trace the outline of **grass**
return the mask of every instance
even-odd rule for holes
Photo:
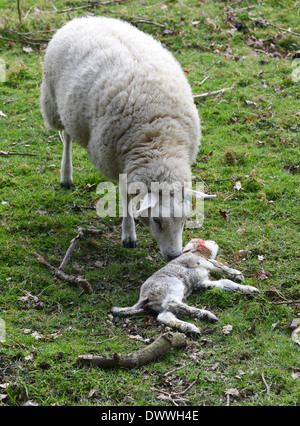
[[[297,30],[300,6],[291,1],[199,1],[126,1],[116,4],[58,14],[54,12],[51,2],[20,1],[21,24],[15,2],[0,0],[2,15],[0,22],[0,57],[6,64],[6,81],[0,83],[1,111],[0,122],[2,151],[13,151],[36,156],[0,155],[0,316],[6,324],[6,341],[0,344],[0,405],[23,405],[27,400],[42,405],[100,405],[137,406],[172,405],[172,400],[162,397],[183,390],[196,380],[181,402],[191,406],[208,405],[300,405],[299,348],[291,338],[290,322],[299,316],[299,303],[284,303],[299,300],[299,84],[292,76],[294,58],[299,50],[299,37],[272,27],[255,24],[250,18],[261,18],[279,27]],[[21,42],[23,37],[7,29],[21,33],[56,29],[69,19],[87,13],[125,18],[134,22],[143,19],[153,22],[134,24],[164,43],[182,64],[195,94],[235,86],[221,96],[212,96],[196,101],[203,128],[202,146],[193,169],[196,180],[203,181],[218,198],[205,205],[205,220],[201,230],[184,230],[184,241],[196,236],[216,240],[221,248],[220,259],[244,272],[247,284],[257,286],[262,294],[256,297],[213,291],[192,295],[188,303],[212,310],[221,320],[213,326],[198,322],[203,335],[188,346],[137,370],[83,370],[76,365],[76,355],[90,353],[130,352],[144,346],[143,340],[156,338],[163,330],[152,317],[112,320],[108,313],[113,305],[128,305],[136,301],[141,283],[164,264],[155,242],[147,230],[138,225],[138,249],[128,251],[121,246],[120,218],[100,219],[93,210],[73,208],[77,206],[93,206],[97,200],[96,187],[101,178],[80,147],[74,146],[74,188],[70,191],[63,190],[58,183],[62,148],[57,134],[44,128],[39,105],[39,99],[45,43],[35,45]],[[52,264],[58,265],[79,226],[102,228],[104,233],[102,240],[84,240],[75,252],[69,271],[87,277],[96,289],[94,295],[78,297],[79,291],[56,279],[32,256],[35,251],[47,256]],[[82,2],[56,0],[55,5],[58,10],[82,6]],[[32,301],[21,302],[26,290],[37,297],[44,304],[36,306]],[[229,323],[234,327],[229,335],[223,334],[223,327]],[[30,34],[30,38],[49,38],[49,34]],[[35,331],[47,337],[37,339],[31,334]],[[225,394],[230,389],[237,389],[235,396]],[[134,334],[142,337],[142,341],[131,339]],[[234,189],[238,181],[242,189]]]

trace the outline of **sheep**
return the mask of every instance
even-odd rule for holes
[[[184,197],[174,203],[169,215],[163,215],[158,194],[151,194],[151,186],[153,182],[180,186],[184,194],[191,189],[191,165],[195,160],[200,145],[201,129],[200,121],[190,86],[182,69],[172,54],[151,36],[142,32],[128,23],[115,19],[100,17],[75,18],[58,30],[48,45],[45,57],[43,79],[41,89],[41,107],[45,125],[62,133],[64,146],[61,167],[61,185],[67,188],[72,187],[72,140],[86,149],[89,158],[101,175],[116,182],[121,174],[127,177],[128,185],[140,182],[144,184],[146,189],[138,214],[149,228],[157,242],[164,258],[169,261],[182,253],[182,232],[190,207]],[[119,185],[123,204],[122,240],[125,247],[132,248],[136,247],[134,216],[128,209],[130,197],[126,189]],[[193,196],[203,198],[210,198],[214,196],[193,191]],[[150,210],[158,206],[158,212],[155,217]]]
[[[207,289],[218,288],[229,291],[233,291],[252,294],[259,293],[258,289],[251,286],[238,284],[232,281],[243,282],[244,278],[240,271],[230,268],[223,264],[215,260],[219,248],[216,242],[210,240],[206,241],[197,238],[191,240],[184,248],[183,253],[178,257],[159,270],[146,280],[141,287],[139,299],[137,303],[131,307],[112,307],[112,315],[130,315],[144,312],[148,309],[158,312],[157,320],[162,323],[170,327],[177,329],[186,334],[199,335],[200,331],[195,325],[185,321],[179,320],[175,315],[185,315],[213,322],[218,320],[214,314],[206,310],[188,306],[183,300],[189,296],[194,290],[203,290]],[[227,279],[211,280],[209,277],[209,271],[226,274],[231,280]]]

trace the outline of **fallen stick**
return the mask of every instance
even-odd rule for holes
[[[212,91],[200,94],[194,94],[193,97],[194,99],[203,98],[214,95],[220,94],[233,89],[235,87],[233,86],[229,88],[219,89],[221,90]]]
[[[161,335],[152,343],[146,347],[135,352],[126,355],[115,353],[112,355],[80,355],[77,357],[77,361],[80,366],[91,367],[99,367],[105,369],[120,367],[128,369],[138,368],[145,364],[150,362],[157,358],[162,356],[171,350],[187,346],[187,338],[185,334],[177,332],[168,332]]]
[[[40,255],[38,253],[34,252],[33,254],[38,260],[41,264],[43,264],[49,268],[52,272],[54,276],[64,281],[68,282],[77,286],[82,289],[82,293],[80,295],[85,293],[86,294],[92,294],[93,290],[89,282],[85,279],[71,275],[66,274],[66,273],[58,268],[56,268],[47,261]]]
[[[30,153],[26,153],[16,152],[6,151],[0,150],[0,155],[11,155],[28,156],[36,156],[37,154]]]

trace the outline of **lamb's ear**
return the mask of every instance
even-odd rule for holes
[[[210,198],[214,198],[217,196],[214,194],[206,194],[202,192],[193,190],[191,189],[185,188],[185,198],[193,204],[194,201],[198,199],[205,199]]]
[[[147,193],[142,202],[139,209],[137,210],[136,211],[137,216],[140,216],[150,208],[154,208],[157,203],[157,199],[155,195],[151,193]]]

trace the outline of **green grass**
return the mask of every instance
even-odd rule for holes
[[[0,84],[0,111],[1,150],[37,154],[33,156],[0,155],[0,317],[6,322],[6,342],[0,344],[0,384],[9,383],[0,393],[6,395],[0,405],[21,405],[28,400],[44,405],[172,405],[171,401],[160,398],[164,391],[170,393],[183,390],[197,378],[196,382],[184,396],[187,405],[227,405],[227,389],[238,389],[239,397],[229,396],[230,405],[300,405],[299,348],[292,340],[288,324],[299,315],[299,303],[272,304],[299,300],[299,83],[292,78],[292,61],[299,48],[299,38],[270,26],[258,26],[249,18],[262,18],[277,26],[299,32],[299,6],[292,1],[204,1],[143,1],[128,0],[117,4],[59,14],[54,12],[51,2],[20,1],[22,19],[20,24],[15,1],[0,0],[0,58],[6,62],[6,81]],[[76,356],[88,353],[131,352],[147,344],[129,337],[135,335],[152,340],[164,330],[151,316],[112,320],[108,313],[113,305],[128,305],[136,302],[141,283],[163,264],[157,245],[147,230],[137,225],[138,249],[128,251],[121,246],[121,221],[117,218],[101,220],[93,210],[76,210],[73,205],[92,206],[97,200],[96,187],[101,178],[79,146],[74,146],[74,188],[70,191],[63,190],[58,182],[62,148],[57,133],[44,129],[39,101],[45,43],[34,45],[19,42],[23,38],[8,29],[21,33],[56,29],[69,19],[85,13],[126,18],[132,21],[146,19],[153,24],[135,23],[138,27],[159,39],[172,51],[186,72],[195,94],[235,86],[221,96],[212,96],[196,101],[203,128],[202,146],[193,169],[196,180],[204,182],[218,197],[205,205],[205,220],[201,230],[184,230],[184,241],[196,236],[217,240],[221,259],[244,273],[247,284],[257,286],[262,294],[256,297],[213,291],[192,295],[187,303],[212,310],[220,319],[216,326],[198,322],[203,335],[188,346],[137,370],[83,370],[76,365]],[[104,236],[98,241],[85,239],[77,248],[68,271],[88,278],[96,290],[93,295],[79,297],[80,290],[53,278],[49,271],[37,262],[34,252],[46,255],[52,264],[58,266],[79,226],[103,228]],[[38,307],[20,300],[27,290],[44,303]],[[60,10],[81,6],[82,2],[57,0],[54,5]],[[60,331],[60,337],[36,339],[31,334],[35,331],[48,337]],[[227,323],[233,326],[232,332],[226,336],[222,330]],[[49,38],[49,34],[30,34],[30,38]],[[234,9],[243,9],[234,16],[229,12],[228,3]],[[258,47],[252,46],[251,41],[266,40]],[[241,190],[233,189],[236,181],[241,183]],[[103,267],[96,267],[95,261],[105,262]],[[211,77],[200,85],[205,76]]]

